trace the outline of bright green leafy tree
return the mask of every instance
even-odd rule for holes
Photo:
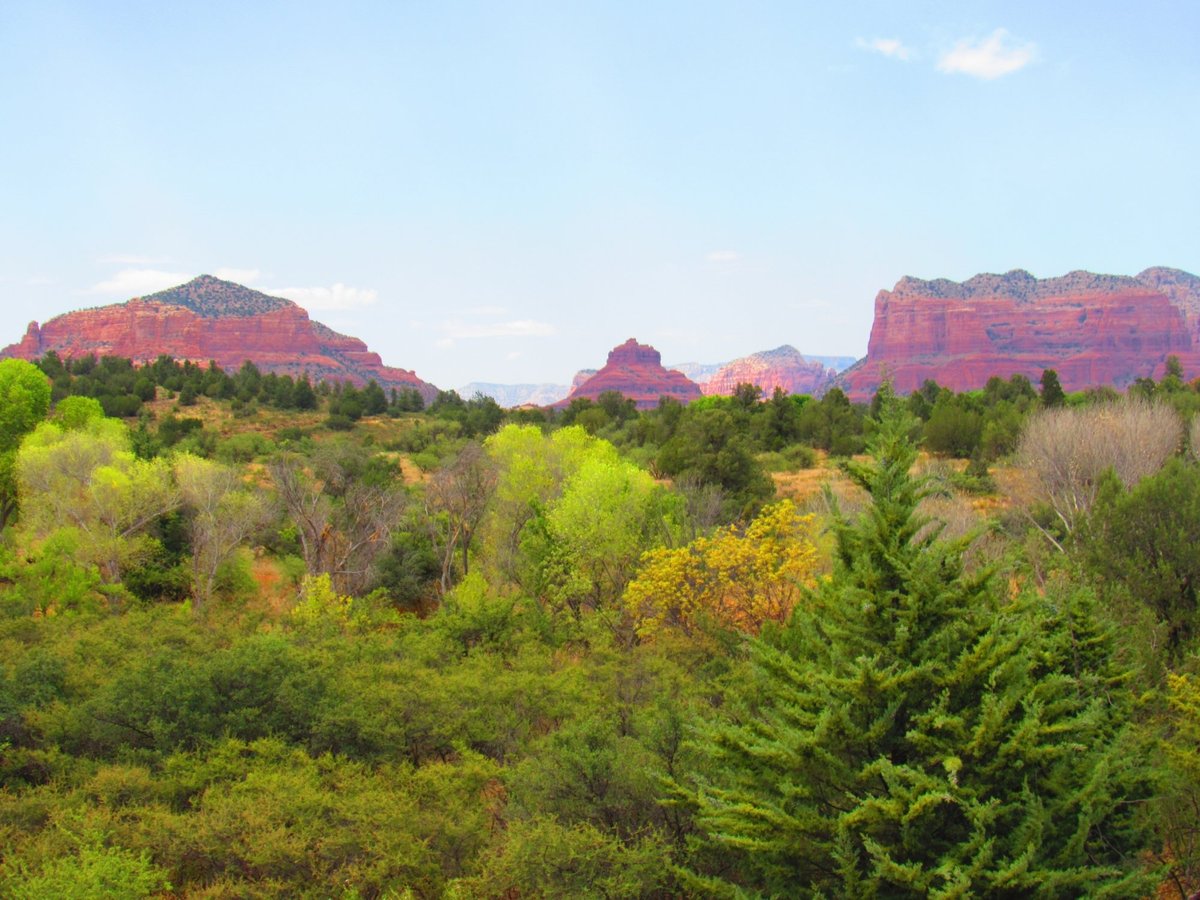
[[[497,481],[488,513],[480,528],[480,542],[483,548],[484,567],[490,580],[497,583],[523,581],[528,574],[525,565],[527,561],[520,552],[521,537],[526,527],[553,501],[561,495],[564,482],[578,471],[585,460],[597,455],[616,460],[616,450],[608,443],[590,436],[582,426],[566,426],[547,436],[536,426],[509,424],[488,438],[483,446],[497,467]]]
[[[66,897],[81,898],[145,898],[160,896],[171,887],[163,871],[153,864],[146,853],[136,854],[118,847],[106,847],[93,838],[91,842],[80,847],[76,854],[50,860],[41,871],[34,873],[20,873],[0,884],[4,889],[5,895],[16,900],[59,900]]]
[[[21,359],[0,360],[0,530],[6,525],[17,509],[17,494],[14,468],[17,450],[21,441],[47,414],[51,397],[50,380],[33,364]]]
[[[140,557],[146,549],[146,531],[156,518],[178,506],[180,498],[171,478],[171,468],[164,459],[140,460],[131,452],[128,428],[118,420],[93,418],[77,430],[66,430],[54,422],[43,422],[23,441],[17,457],[16,472],[19,494],[26,508],[22,527],[36,541],[70,528],[80,535],[79,550],[83,560],[97,565],[107,582],[118,581],[123,568]]]
[[[539,594],[556,607],[567,606],[577,612],[584,607],[599,609],[614,606],[633,575],[637,561],[645,551],[675,540],[682,516],[680,499],[655,482],[647,472],[617,457],[610,445],[602,444],[606,449],[585,460],[576,473],[565,483],[562,496],[549,507],[522,542],[522,549],[532,558],[539,577]]]

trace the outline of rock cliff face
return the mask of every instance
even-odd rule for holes
[[[563,406],[575,397],[586,397],[594,400],[605,391],[616,391],[635,401],[639,409],[655,408],[664,395],[686,404],[702,396],[700,387],[679,372],[662,367],[660,354],[653,346],[639,344],[632,338],[610,351],[605,367],[574,387],[570,395],[557,405]]]
[[[702,386],[714,376],[727,363],[708,363],[687,362],[668,365],[667,368],[678,371],[697,384]]]
[[[159,293],[113,305],[68,313],[40,325],[31,323],[22,341],[0,351],[0,356],[35,359],[52,350],[65,358],[90,354],[123,356],[142,364],[163,355],[204,364],[211,360],[227,371],[234,371],[248,359],[265,372],[298,376],[305,372],[313,379],[343,379],[361,385],[374,378],[384,389],[417,389],[428,403],[438,390],[408,370],[389,367],[359,339],[340,334],[309,318],[306,311],[287,299],[271,297],[233,283],[203,275],[186,284]]]
[[[749,383],[759,386],[766,397],[771,396],[777,387],[789,394],[807,394],[820,397],[836,381],[836,372],[820,363],[807,360],[793,347],[785,345],[773,350],[754,354],[726,364],[702,385],[704,395],[732,395],[738,384]]]
[[[568,390],[568,394],[575,391],[585,383],[600,370],[594,369],[582,369],[576,373]]]
[[[981,388],[990,377],[1023,374],[1036,381],[1045,368],[1054,368],[1067,391],[1098,385],[1128,386],[1138,377],[1161,377],[1168,355],[1179,355],[1187,376],[1200,376],[1200,278],[1175,269],[1151,268],[1134,277],[1101,275],[1080,271],[1042,281],[1019,269],[1003,275],[980,274],[962,283],[942,279],[927,281],[905,277],[890,291],[882,291],[876,296],[874,320],[866,358],[842,374],[843,381],[852,399],[868,399],[886,376],[899,393],[912,392],[928,378],[957,391]]]

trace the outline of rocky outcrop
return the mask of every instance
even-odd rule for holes
[[[702,397],[700,387],[678,371],[668,370],[661,365],[661,353],[651,346],[639,344],[632,338],[610,351],[605,367],[573,388],[571,395],[556,405],[563,406],[576,397],[598,398],[600,394],[613,390],[635,401],[639,409],[655,408],[664,396],[686,403]]]
[[[120,304],[73,312],[52,319],[43,325],[31,323],[22,341],[0,351],[0,356],[36,359],[53,350],[64,358],[89,354],[128,357],[141,364],[163,355],[204,364],[211,360],[231,372],[248,359],[263,371],[298,376],[306,372],[312,380],[341,379],[361,385],[373,379],[385,389],[417,389],[428,402],[436,396],[437,389],[408,370],[388,366],[359,339],[343,335],[309,318],[306,311],[289,300],[269,296],[233,283],[202,275],[187,284]]]
[[[493,398],[500,407],[513,408],[529,405],[542,407],[550,405],[566,397],[570,390],[570,386],[550,383],[536,384],[504,384],[473,382],[458,389],[459,396],[467,400],[478,394]]]
[[[773,350],[753,354],[726,364],[702,385],[704,395],[731,395],[739,384],[748,383],[761,387],[764,397],[770,397],[778,387],[788,394],[806,394],[819,397],[836,382],[837,372],[819,363],[807,360],[793,347],[785,345]]]
[[[574,392],[596,374],[600,370],[594,369],[582,369],[577,372],[573,378],[568,393]]]
[[[727,363],[708,363],[687,362],[668,365],[667,368],[678,371],[696,383],[702,386],[716,374]]]
[[[810,362],[817,362],[840,373],[857,362],[859,358],[852,356],[839,356],[807,355],[805,358]]]
[[[1036,381],[1046,367],[1055,369],[1065,390],[1077,390],[1094,385],[1126,387],[1139,377],[1161,377],[1167,356],[1178,355],[1188,376],[1200,375],[1200,278],[1178,270],[1153,267],[1135,277],[1102,275],[1078,271],[1057,278],[1039,279],[1020,269],[1003,275],[982,274],[960,283],[942,279],[927,281],[907,277],[875,298],[875,316],[866,358],[842,374],[843,382],[852,399],[868,399],[886,376],[900,393],[915,391],[927,378],[958,391],[981,388],[990,377],[1022,374]]]
[[[676,364],[668,364],[667,368],[679,371],[702,387],[709,381],[724,367],[742,361],[738,360],[733,362],[708,363],[688,362]],[[856,363],[859,358],[851,356],[837,356],[805,355],[804,360],[808,363],[818,363],[823,367],[833,369],[835,373],[839,373]]]

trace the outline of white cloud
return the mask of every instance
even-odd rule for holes
[[[292,300],[309,311],[348,310],[357,309],[374,304],[378,299],[378,293],[375,289],[351,287],[340,283],[336,283],[330,287],[296,287],[260,288],[265,294],[282,297]]]
[[[733,250],[717,250],[707,254],[706,258],[709,262],[718,263],[727,263],[739,261],[742,255],[738,252]]]
[[[538,337],[551,336],[556,333],[555,327],[548,323],[531,320],[517,320],[480,324],[469,323],[458,320],[449,320],[442,323],[441,328],[445,335],[444,340],[507,337]]]
[[[953,48],[940,57],[937,64],[938,70],[947,73],[959,73],[986,80],[991,80],[1019,71],[1035,59],[1036,45],[1032,43],[1017,43],[1005,29],[999,28],[986,38],[980,40],[966,39],[956,42]]]
[[[513,361],[521,358],[523,354],[519,351],[512,351],[506,354],[506,360]]]
[[[214,270],[212,274],[217,278],[224,280],[238,283],[244,285],[248,285],[258,280],[261,276],[261,271],[257,269],[246,269],[223,267]]]
[[[486,316],[499,316],[509,314],[509,309],[501,306],[487,305],[483,305],[469,308],[463,311],[465,315]]]
[[[193,277],[187,273],[169,272],[156,269],[128,268],[119,271],[109,279],[98,283],[86,291],[85,293],[117,295],[127,298],[149,294],[189,281]]]
[[[894,38],[873,38],[869,40],[860,37],[855,40],[856,47],[880,54],[886,57],[902,61],[908,61],[916,56],[914,51],[899,40]]]

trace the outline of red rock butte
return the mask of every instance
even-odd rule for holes
[[[1072,391],[1100,384],[1125,388],[1140,377],[1162,377],[1168,355],[1179,356],[1187,378],[1200,377],[1200,278],[1176,269],[1149,268],[1135,277],[1102,275],[1077,270],[1059,278],[1039,279],[1020,269],[1003,275],[981,274],[961,283],[943,279],[928,281],[907,277],[877,295],[867,356],[841,375],[851,399],[867,400],[886,377],[900,394],[913,392],[928,378],[956,391],[982,388],[990,377],[1023,374],[1036,382],[1044,369],[1055,369],[1065,390]]]
[[[785,345],[773,350],[753,354],[725,364],[701,386],[704,394],[709,396],[732,395],[739,384],[753,384],[761,388],[765,397],[770,397],[778,387],[788,394],[804,394],[819,397],[836,382],[837,372],[818,362],[807,360],[793,346]]]
[[[230,373],[249,360],[261,370],[296,377],[306,373],[313,380],[330,379],[343,380],[362,385],[373,379],[385,390],[416,389],[428,403],[437,395],[437,388],[417,377],[412,371],[387,366],[361,340],[341,334],[309,318],[305,310],[293,302],[203,274],[188,283],[154,294],[113,305],[67,313],[40,325],[31,322],[23,339],[0,352],[0,356],[34,360],[53,350],[64,359],[87,355],[127,357],[142,365],[164,355],[205,365],[211,360]]]
[[[604,367],[575,386],[567,398],[555,405],[566,406],[572,399],[584,397],[594,400],[602,393],[615,391],[634,401],[639,409],[657,408],[661,397],[666,396],[686,404],[702,396],[700,387],[678,371],[665,369],[661,363],[661,354],[652,346],[640,344],[632,338],[610,351]]]

